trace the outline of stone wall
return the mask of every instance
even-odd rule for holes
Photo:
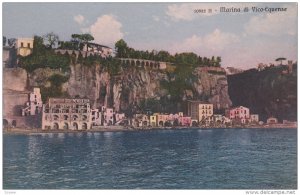
[[[3,89],[5,90],[24,91],[27,89],[27,73],[25,69],[19,68],[4,68],[3,71]]]
[[[29,99],[29,93],[31,92],[20,92],[4,90],[3,93],[3,117],[20,116],[22,115],[22,106],[25,106],[26,103]]]

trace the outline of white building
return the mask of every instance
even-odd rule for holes
[[[100,109],[91,109],[91,113],[90,117],[91,115],[92,126],[100,126],[102,122],[102,115],[101,111],[98,110]]]
[[[63,129],[68,130],[66,129],[77,130],[83,130],[90,129],[92,124],[91,117],[90,99],[72,99],[54,98],[50,98],[47,104],[43,106],[42,129]]]
[[[111,56],[113,52],[112,48],[111,48],[107,46],[102,45],[94,43],[87,43],[89,44],[85,44],[83,48],[83,51],[92,52],[99,55],[104,58]]]
[[[114,124],[115,123],[114,118],[114,112],[112,108],[107,108],[103,106],[102,105],[101,111],[102,109],[103,117],[103,125],[105,126],[109,126]]]
[[[40,90],[40,88],[35,88],[34,87],[33,92],[32,91],[29,95],[29,100],[26,104],[26,107],[22,109],[22,116],[35,115],[41,112],[43,104],[42,105],[42,100]]]

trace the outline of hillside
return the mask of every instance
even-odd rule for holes
[[[291,74],[283,73],[287,71],[287,66],[270,67],[262,71],[259,71],[254,69],[248,70],[242,73],[228,76],[229,94],[233,104],[233,106],[237,106],[242,105],[250,108],[252,113],[256,113],[260,115],[260,120],[265,120],[269,117],[273,116],[278,118],[280,121],[284,119],[295,121],[297,120],[297,66],[296,63],[293,67],[293,71]]]

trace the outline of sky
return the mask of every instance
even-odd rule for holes
[[[222,56],[222,67],[234,67],[244,69],[256,67],[258,63],[276,63],[275,58],[284,57],[292,61],[297,61],[297,3],[11,3],[5,2],[2,7],[2,31],[4,37],[11,38],[41,36],[52,31],[58,35],[61,40],[70,40],[71,34],[80,33],[91,33],[95,38],[94,42],[114,48],[114,43],[120,39],[124,39],[130,47],[141,50],[166,50],[172,54],[184,52],[193,52],[203,57]],[[251,7],[264,8],[287,8],[286,12],[253,12]],[[242,12],[220,12],[220,7],[232,8],[240,8]],[[206,13],[194,13],[196,9],[206,9]],[[249,8],[249,12],[243,12],[245,7]],[[208,9],[212,9],[213,13],[207,13]]]

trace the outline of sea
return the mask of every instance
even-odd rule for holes
[[[59,133],[43,133],[32,135],[21,135],[3,134],[3,189],[297,189],[297,129],[173,129],[168,130],[156,130],[109,132]]]

